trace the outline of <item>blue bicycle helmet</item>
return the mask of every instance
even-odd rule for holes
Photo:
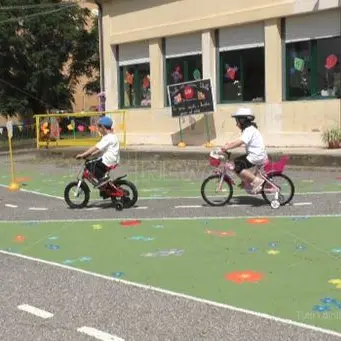
[[[98,122],[98,125],[102,125],[104,127],[108,129],[111,129],[113,124],[113,120],[109,117],[108,116],[104,116],[100,118]]]

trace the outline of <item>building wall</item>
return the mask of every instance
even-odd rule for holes
[[[147,2],[137,1],[114,0],[103,2],[104,49],[105,79],[108,110],[118,110],[120,101],[120,79],[119,75],[120,51],[131,45],[147,42],[149,55],[151,99],[151,108],[127,108],[128,144],[152,143],[161,144],[174,144],[179,142],[179,119],[172,118],[165,97],[165,58],[164,39],[196,33],[201,37],[202,78],[211,78],[217,103],[215,112],[211,118],[211,128],[214,132],[214,142],[220,144],[239,133],[229,115],[240,105],[251,107],[255,111],[258,124],[269,146],[321,146],[321,134],[324,129],[341,126],[341,110],[339,98],[305,98],[293,101],[286,99],[285,42],[290,34],[295,36],[295,29],[300,29],[304,40],[326,38],[330,36],[330,32],[321,35],[321,30],[333,30],[332,36],[341,36],[340,11],[338,0],[326,0],[314,1],[306,0],[294,1],[246,0],[234,2],[215,0],[208,2],[200,2],[193,0],[151,0]],[[221,75],[218,53],[221,46],[221,32],[218,41],[216,32],[225,29],[235,30],[228,43],[233,39],[238,46],[238,36],[241,44],[254,30],[261,24],[264,50],[265,88],[263,102],[221,103],[220,79]],[[185,130],[185,143],[196,145],[205,143],[205,126],[201,115],[183,119],[182,125]],[[341,58],[341,41],[336,53]],[[285,17],[286,30],[282,24]],[[321,78],[325,74],[317,74]],[[242,33],[244,26],[246,31]]]

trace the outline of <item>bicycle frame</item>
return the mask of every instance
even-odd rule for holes
[[[237,183],[233,180],[237,175],[233,171],[233,166],[232,161],[228,160],[222,164],[224,166],[218,166],[213,172],[221,177],[218,185],[217,192],[222,190],[222,185],[225,180],[233,186]],[[261,178],[272,187],[264,190],[271,192],[275,192],[275,199],[278,200],[280,189],[277,185],[272,182],[267,176],[268,174],[275,173],[282,173],[284,167],[274,172],[266,172],[261,170],[266,166],[255,166],[255,170],[254,174],[261,177]],[[247,189],[244,184],[244,190],[249,194],[251,194],[251,191]]]

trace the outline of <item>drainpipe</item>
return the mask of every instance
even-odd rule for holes
[[[98,8],[98,19],[99,39],[99,48],[100,68],[100,93],[101,91],[100,98],[100,111],[105,111],[105,98],[104,94],[105,90],[104,66],[103,51],[103,9],[101,3],[100,3],[96,0],[94,1]]]

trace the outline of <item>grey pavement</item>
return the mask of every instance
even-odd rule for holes
[[[127,341],[248,341],[329,341],[340,340],[341,335],[329,335],[320,331],[261,317],[215,305],[127,284],[93,276],[64,267],[59,267],[10,255],[0,254],[0,302],[1,316],[0,341],[70,340],[77,341],[96,339],[77,333],[78,328],[89,327],[113,336],[100,339],[110,341],[122,340]],[[52,313],[53,317],[45,320],[25,312],[18,311],[17,305],[27,304]]]
[[[234,197],[230,205],[219,207],[210,207],[200,198],[148,199],[139,200],[134,208],[118,211],[113,208],[110,200],[93,201],[84,209],[70,209],[63,200],[22,191],[16,192],[9,192],[6,188],[0,187],[0,220],[4,221],[53,220],[122,219],[136,218],[145,219],[190,218],[197,219],[201,217],[208,217],[215,218],[245,216],[300,216],[309,215],[313,216],[324,215],[341,215],[341,192],[333,193],[324,193],[305,195],[297,195],[291,204],[274,210],[259,197]]]

